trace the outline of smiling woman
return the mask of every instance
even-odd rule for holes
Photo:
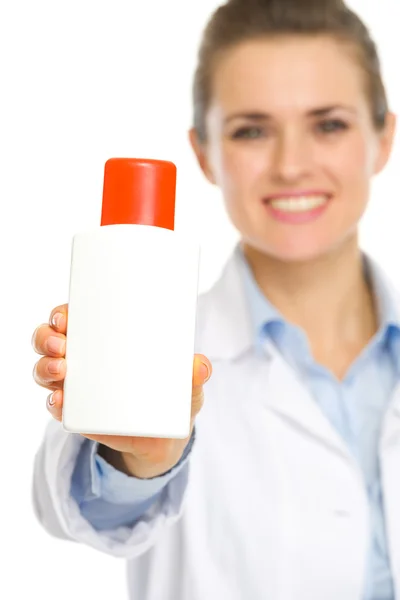
[[[62,412],[64,371],[57,379],[48,372],[49,355],[39,361],[36,371],[40,384],[58,390],[49,409],[54,419],[38,455],[35,477],[37,511],[46,529],[129,559],[129,587],[132,600],[265,600],[393,600],[400,595],[400,317],[398,296],[377,265],[358,246],[358,226],[369,200],[371,181],[389,161],[396,120],[388,108],[375,46],[360,19],[339,0],[229,0],[212,15],[202,42],[194,83],[194,123],[188,135],[205,178],[220,188],[229,217],[240,234],[240,241],[216,285],[200,298],[196,347],[208,369],[207,379],[195,367],[193,394],[193,430],[190,440],[102,439],[100,448],[93,441],[67,436],[56,426]],[[46,356],[51,326],[37,332],[37,346]],[[56,334],[64,340],[67,318]]]
[[[388,159],[393,138],[394,118],[388,111],[386,97],[379,70],[379,61],[374,44],[360,20],[339,1],[319,3],[311,0],[262,3],[250,0],[248,4],[235,1],[220,9],[206,31],[194,85],[194,126],[192,144],[209,179],[222,189],[227,209],[233,223],[252,246],[280,260],[301,261],[315,258],[344,242],[356,241],[356,227],[367,205],[370,178],[382,170]]]

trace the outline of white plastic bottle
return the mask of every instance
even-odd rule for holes
[[[105,163],[101,226],[91,231],[76,234],[73,239],[70,281],[66,358],[67,370],[64,387],[63,426],[67,432],[153,437],[186,438],[190,432],[191,398],[199,266],[199,246],[193,240],[174,231],[176,176],[176,167],[172,162],[143,159],[112,158]]]

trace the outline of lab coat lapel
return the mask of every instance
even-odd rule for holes
[[[396,598],[400,597],[400,382],[398,382],[384,416],[382,426],[379,451],[383,500],[385,513],[387,537],[390,560],[394,581]],[[399,292],[390,279],[379,265],[369,257],[375,278],[379,278],[392,299],[392,319],[394,324],[398,325],[400,318],[400,297]],[[392,342],[397,346],[397,353],[400,357],[400,340],[397,336]]]
[[[396,590],[396,598],[400,596],[400,382],[396,388],[391,402],[385,415],[382,428],[382,433],[380,447],[380,458],[381,476],[386,523],[387,539],[392,571],[394,578]]]
[[[264,403],[267,409],[273,411],[293,427],[300,429],[334,451],[340,454],[355,464],[354,460],[346,444],[326,417],[299,376],[287,363],[274,347],[268,342],[266,349],[270,362],[267,380],[267,392]]]
[[[239,268],[239,260],[236,246],[229,259],[223,269],[219,279],[208,292],[199,297],[196,331],[196,352],[204,353],[210,361],[219,360],[235,360],[251,348],[253,343],[249,311]]]
[[[255,393],[264,397],[265,408],[276,412],[288,421],[348,458],[350,454],[345,444],[326,418],[311,395],[292,369],[278,353],[271,343],[265,344],[265,354],[259,357],[255,351],[249,311],[241,274],[237,246],[224,268],[218,282],[200,299],[196,346],[196,352],[204,353],[212,362],[251,360],[259,364],[254,372],[258,374],[258,380],[251,388]]]

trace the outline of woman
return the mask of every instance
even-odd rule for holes
[[[49,370],[56,357],[63,357],[68,307],[53,309],[49,324],[35,330],[34,347],[42,356],[35,368],[35,381],[55,392],[47,405],[53,418],[35,462],[35,507],[42,525],[52,534],[86,543],[96,549],[128,559],[129,598],[144,600],[321,600],[393,600],[400,595],[400,436],[399,343],[400,321],[397,297],[378,266],[360,251],[357,234],[359,221],[367,205],[371,180],[388,163],[396,121],[388,108],[375,47],[360,19],[339,1],[283,0],[231,0],[214,13],[204,34],[194,85],[194,125],[189,137],[204,175],[222,190],[229,217],[242,236],[218,283],[199,299],[198,333],[193,383],[193,431],[188,441],[67,435],[60,426],[65,360],[56,373]],[[50,346],[52,337],[61,347]]]

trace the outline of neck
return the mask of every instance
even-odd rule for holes
[[[337,249],[312,261],[287,263],[266,255],[243,243],[242,248],[260,288],[268,299],[288,321],[304,330],[307,336],[315,358],[321,358],[320,362],[327,362],[330,356],[341,353],[351,355],[358,353],[376,332],[377,324],[373,295],[364,277],[362,253],[359,249],[356,235]]]

